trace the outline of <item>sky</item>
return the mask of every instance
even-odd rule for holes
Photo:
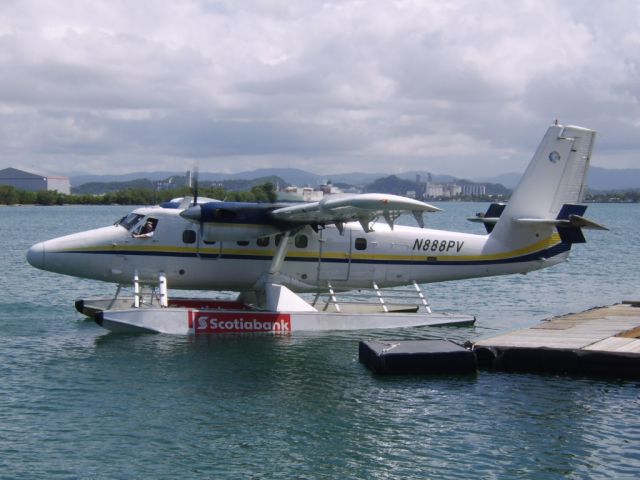
[[[640,168],[640,2],[633,0],[408,1],[314,0],[1,0],[0,31],[0,168],[13,167],[47,175],[109,174],[145,171],[183,171],[197,166],[202,172],[234,172],[273,167],[299,168],[323,175],[358,171],[392,173],[418,170],[473,179],[524,170],[548,125],[555,121],[592,128],[599,132],[591,164],[607,168]]]

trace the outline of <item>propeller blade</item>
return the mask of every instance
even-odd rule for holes
[[[194,174],[192,178],[193,184],[193,206],[197,205],[198,196],[199,182],[199,170],[197,166],[194,169]]]

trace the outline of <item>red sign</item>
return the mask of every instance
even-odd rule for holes
[[[290,314],[269,313],[255,312],[236,312],[232,313],[199,311],[189,311],[189,328],[193,328],[195,334],[240,333],[266,333],[287,334],[291,332],[291,323]]]

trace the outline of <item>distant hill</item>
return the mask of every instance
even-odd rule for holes
[[[118,181],[98,182],[97,181],[84,183],[76,187],[72,187],[72,194],[102,194],[115,192],[128,189],[134,189],[139,188],[150,189],[154,189],[154,183],[146,178],[119,182]]]
[[[70,182],[72,187],[77,187],[86,183],[96,182],[100,183],[115,182],[128,182],[133,180],[146,179],[152,181],[159,181],[174,176],[185,176],[185,171],[180,172],[137,172],[124,174],[110,175],[75,175],[70,176]]]
[[[199,174],[201,179],[206,180],[219,181],[242,180],[266,178],[278,178],[288,184],[302,186],[310,185],[314,186],[322,182],[323,177],[317,174],[294,168],[264,168],[254,170],[230,174],[214,173],[208,173],[202,172]]]
[[[640,189],[640,169],[608,169],[600,167],[592,166],[589,169],[587,181],[588,188],[595,191],[610,190]],[[499,183],[510,189],[515,188],[521,176],[521,173],[508,173],[489,178],[478,179],[475,181],[484,182]]]
[[[229,179],[215,182],[228,191],[239,191],[248,190],[256,186],[263,185],[266,183],[270,183],[274,185],[287,186],[288,184],[282,178],[275,176],[268,176],[266,177],[262,177],[251,179]],[[211,183],[206,181],[204,182]]]
[[[321,175],[294,168],[266,168],[230,174],[207,172],[199,172],[200,181],[222,182],[240,180],[272,179],[279,178],[286,184],[301,186],[315,186],[329,180],[334,184],[344,184],[362,186],[368,185],[379,179],[388,177],[389,173],[353,172],[349,173]],[[634,189],[640,188],[640,169],[608,169],[592,166],[589,171],[588,182],[589,189],[596,191]],[[164,180],[173,176],[184,176],[186,172],[138,172],[122,175],[83,175],[70,177],[71,184],[74,191],[81,185],[92,182],[108,183],[113,182],[129,182],[142,179],[149,181]],[[515,188],[522,174],[512,172],[489,178],[473,179],[467,179],[478,183],[499,184],[509,189]],[[415,181],[417,174],[423,182],[428,178],[430,172],[422,171],[411,171],[395,174],[399,180]],[[432,174],[432,181],[439,183],[453,182],[457,180],[454,176]]]
[[[394,175],[376,179],[366,187],[366,192],[381,193],[388,193],[398,195],[404,195],[407,191],[416,189],[415,181],[407,180],[402,179]]]
[[[390,175],[383,172],[368,173],[358,172],[321,175],[294,168],[265,168],[231,174],[208,172],[199,172],[199,180],[219,182],[230,180],[246,180],[269,177],[279,177],[289,185],[304,186],[315,186],[330,180],[333,184],[344,183],[351,185],[368,185],[377,179]],[[70,177],[70,182],[73,188],[91,182],[127,182],[140,179],[147,179],[153,181],[158,181],[174,176],[184,176],[185,172],[155,171],[157,172],[139,172],[117,175],[78,175]],[[417,174],[421,176],[422,181],[426,180],[429,173],[425,171],[411,171],[395,175],[404,180],[415,180]],[[442,183],[454,181],[455,177],[444,175],[433,175],[433,181]]]
[[[474,181],[481,182],[486,182],[500,184],[511,190],[513,190],[517,185],[521,177],[522,173],[506,173],[494,177],[477,179]]]

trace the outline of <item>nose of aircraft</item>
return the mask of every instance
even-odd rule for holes
[[[45,259],[45,249],[44,242],[40,242],[30,247],[28,251],[26,256],[28,261],[32,266],[40,269],[44,269]]]

